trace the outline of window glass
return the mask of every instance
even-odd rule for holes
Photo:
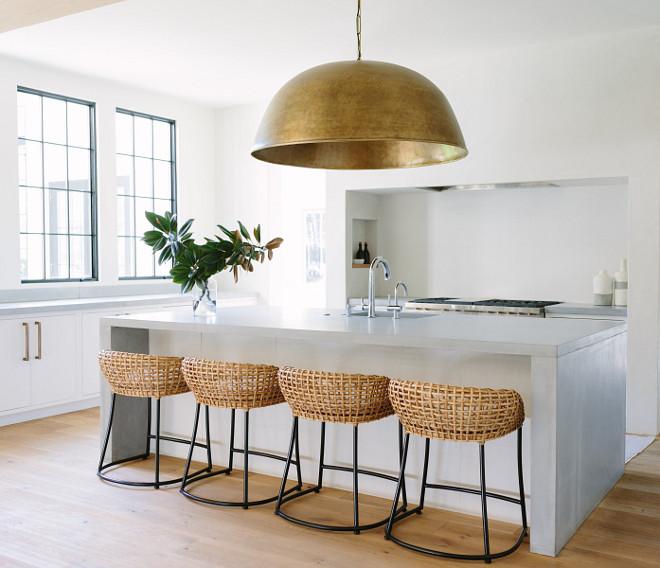
[[[174,143],[174,121],[124,110],[117,108],[116,117],[117,163],[117,221],[119,278],[145,278],[168,277],[170,265],[158,266],[151,249],[141,240],[144,232],[152,228],[145,216],[145,211],[153,211],[162,215],[167,211],[176,212],[174,175],[175,163],[173,151]]]
[[[95,254],[96,247],[95,214],[95,141],[92,137],[95,107],[93,103],[81,101],[19,87],[17,95],[20,242],[21,278],[23,282],[34,281],[96,279]]]

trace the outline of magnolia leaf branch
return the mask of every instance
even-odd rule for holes
[[[277,237],[272,239],[265,244],[261,245],[261,226],[257,225],[252,232],[254,240],[245,226],[238,220],[238,229],[231,231],[221,225],[217,225],[224,237],[216,235],[212,238],[205,238],[204,244],[196,244],[190,230],[194,219],[189,219],[179,226],[176,214],[167,212],[162,216],[152,212],[145,212],[146,218],[154,228],[145,232],[142,240],[152,248],[154,254],[159,253],[158,263],[163,264],[169,261],[174,261],[170,273],[174,282],[180,284],[184,293],[192,289],[194,285],[202,286],[210,277],[224,270],[232,270],[235,282],[239,280],[239,268],[247,272],[254,271],[254,261],[262,263],[267,256],[270,261],[273,256],[273,250],[281,245],[284,239]]]

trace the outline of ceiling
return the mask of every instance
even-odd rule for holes
[[[330,61],[356,58],[355,20],[357,0],[113,0],[0,0],[0,31],[1,54],[176,96],[216,107],[268,99],[287,79],[309,67]],[[437,60],[469,54],[660,26],[660,0],[382,0],[362,0],[362,50],[364,59],[384,60],[415,68]],[[34,5],[61,5],[60,14],[39,12]]]

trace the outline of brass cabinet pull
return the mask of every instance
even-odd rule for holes
[[[38,353],[35,357],[35,359],[41,359],[42,357],[42,325],[40,321],[36,321],[35,324],[37,326],[38,332]]]
[[[29,346],[29,325],[27,322],[23,322],[22,326],[23,324],[25,331],[25,341],[24,339],[25,347],[25,356],[23,357],[23,361],[27,361],[30,359]]]

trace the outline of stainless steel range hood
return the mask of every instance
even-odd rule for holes
[[[551,182],[512,182],[508,183],[473,184],[465,185],[454,185],[434,186],[420,187],[420,189],[438,192],[452,190],[481,190],[504,189],[538,188],[546,188],[561,187],[559,184]]]
[[[603,186],[626,185],[627,178],[615,177],[610,178],[596,178],[574,179],[543,181],[530,181],[487,183],[446,185],[428,186],[419,186],[415,189],[438,192],[454,190],[483,190],[506,189],[533,189],[556,188],[571,188],[586,187]]]

